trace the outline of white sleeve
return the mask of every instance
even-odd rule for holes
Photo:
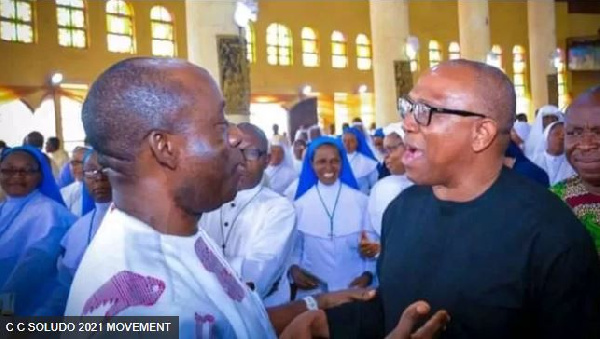
[[[293,248],[293,235],[295,227],[295,214],[294,207],[287,200],[279,199],[268,207],[268,211],[266,212],[265,223],[252,237],[252,241],[247,251],[248,255],[244,256],[240,271],[242,277],[245,282],[252,282],[260,296],[264,298],[286,270]]]

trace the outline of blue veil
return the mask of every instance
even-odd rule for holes
[[[321,136],[310,143],[307,148],[306,155],[304,159],[296,193],[294,200],[298,199],[303,195],[311,188],[317,184],[319,180],[312,166],[312,161],[318,148],[325,144],[332,145],[337,148],[341,158],[341,172],[339,176],[340,181],[351,188],[358,190],[358,184],[352,172],[344,147],[338,139],[326,136]]]
[[[374,133],[373,136],[376,137],[381,137],[381,138],[385,137],[385,135],[383,131],[383,128],[377,128]]]
[[[22,146],[13,148],[5,152],[3,152],[1,162],[9,155],[19,151],[28,153],[37,161],[40,167],[42,178],[38,187],[37,188],[42,194],[62,205],[66,206],[62,197],[53,175],[50,165],[41,151],[36,148],[28,146]]]
[[[367,143],[364,133],[357,128],[355,127],[351,127],[349,128],[343,132],[344,134],[348,133],[353,134],[356,138],[358,146],[356,151],[371,159],[377,162],[377,160],[371,149]]]
[[[75,180],[72,173],[70,162],[66,162],[61,169],[59,176],[57,180],[57,184],[59,188],[62,188],[67,186],[74,182]]]
[[[85,185],[85,181],[83,181],[82,198],[82,207],[81,216],[83,216],[94,209],[95,207],[95,202],[93,198],[89,192],[87,186]],[[92,149],[87,149],[84,155],[83,160],[84,165],[89,159],[93,153],[95,151]]]

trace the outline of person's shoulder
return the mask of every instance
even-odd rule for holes
[[[37,194],[32,200],[32,205],[36,204],[35,205],[34,210],[35,214],[40,216],[45,215],[51,216],[58,219],[64,219],[67,223],[72,224],[77,220],[77,217],[70,212],[68,208],[61,204],[49,198],[42,194]]]
[[[343,183],[342,184],[342,193],[352,197],[355,200],[360,204],[365,204],[365,207],[368,202],[368,196],[364,193],[358,189],[354,189],[347,185]]]
[[[579,176],[574,176],[559,182],[550,188],[551,191],[557,195],[563,200],[565,200],[567,196],[567,191],[580,191],[584,194],[585,188]]]
[[[506,198],[503,203],[510,201],[511,206],[507,209],[518,209],[521,221],[517,222],[519,226],[530,227],[543,238],[549,240],[557,245],[562,242],[564,245],[573,244],[573,240],[580,241],[586,241],[589,236],[584,227],[568,205],[556,194],[552,191],[526,178],[507,170],[504,176],[505,189],[502,191]]]
[[[293,204],[287,198],[276,192],[270,188],[266,187],[263,187],[260,194],[264,202],[270,204],[288,208],[293,208]]]

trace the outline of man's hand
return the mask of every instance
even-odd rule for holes
[[[373,277],[373,275],[369,272],[364,272],[362,275],[356,278],[350,283],[348,287],[351,288],[356,287],[360,288],[364,288],[368,286],[372,283]]]
[[[293,281],[299,289],[305,290],[309,290],[314,289],[318,287],[320,283],[319,279],[313,275],[305,271],[298,266],[294,264],[290,269]]]
[[[279,338],[282,339],[311,339],[314,337],[325,338],[329,338],[329,331],[326,314],[321,310],[316,311],[307,311],[296,317],[285,329]]]
[[[428,339],[433,338],[443,331],[446,325],[450,320],[448,313],[444,310],[437,311],[427,322],[415,331],[413,329],[417,323],[423,320],[430,312],[431,308],[425,301],[417,301],[406,308],[397,326],[385,339]]]
[[[326,309],[336,307],[343,304],[354,301],[364,301],[372,299],[376,294],[376,290],[372,289],[354,288],[356,289],[351,289],[321,294],[315,297],[318,303],[320,309]]]
[[[378,255],[380,251],[380,245],[379,243],[371,242],[368,237],[366,231],[362,231],[360,240],[359,244],[360,248],[359,247],[360,253],[361,255],[366,258],[372,258]]]

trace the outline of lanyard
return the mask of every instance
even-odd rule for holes
[[[4,229],[0,230],[0,235],[1,235],[10,228],[10,227],[15,220],[20,214],[23,210],[28,204],[32,198],[33,195],[29,197],[26,200],[13,216]],[[1,206],[0,211],[0,216],[2,215],[2,211],[6,205],[6,203]]]
[[[225,251],[227,243],[230,237],[237,220],[239,216],[243,211],[258,195],[262,190],[263,188],[261,185],[261,187],[251,198],[248,202],[241,207],[239,211],[235,216],[231,224],[229,231],[225,237],[225,235],[223,223],[223,207],[221,207],[220,212],[220,222],[222,239],[222,243],[223,255],[225,255]]]
[[[334,219],[335,213],[339,199],[341,191],[342,184],[340,182],[336,198],[334,203],[333,210],[330,214],[329,210],[324,202],[319,189],[318,184],[317,185],[317,190],[319,197],[321,203],[330,221],[330,237],[333,238],[333,233]]]

